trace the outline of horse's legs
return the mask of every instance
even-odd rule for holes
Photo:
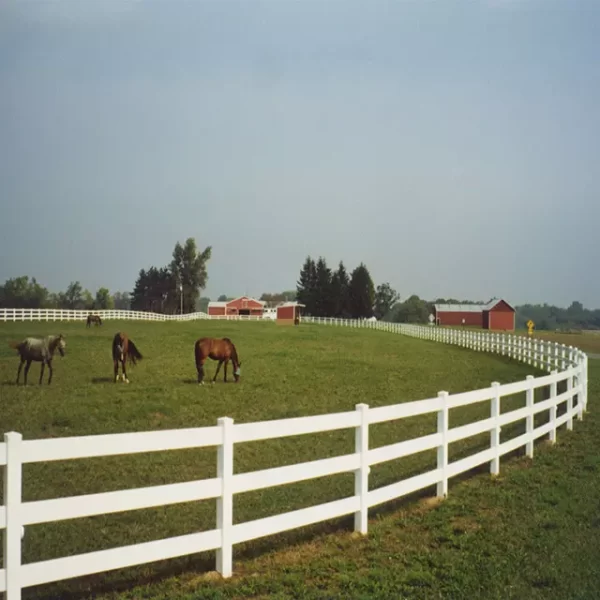
[[[125,383],[129,383],[129,382],[126,371],[126,357],[124,357],[122,361],[123,380]]]
[[[215,383],[217,376],[222,364],[223,364],[223,360],[219,360],[214,376],[212,382]]]
[[[129,379],[127,377],[127,366],[126,368],[127,362],[127,357],[123,355],[123,359],[121,363],[123,366],[123,380],[125,383],[129,383]]]
[[[43,375],[45,367],[45,361],[42,361],[41,366],[39,381],[40,386],[42,383]]]
[[[18,385],[22,368],[25,362],[25,358],[21,357],[21,361],[18,368],[16,383]]]
[[[204,371],[204,361],[207,359],[200,359],[196,364],[197,371],[198,375],[198,384],[199,384],[203,385]]]
[[[227,380],[227,369],[229,361],[229,359],[227,359],[225,360],[224,369],[224,381],[226,384]]]
[[[49,373],[48,380],[48,385],[50,384],[52,379],[53,373],[52,361],[50,359],[47,364],[48,364]]]
[[[26,386],[27,382],[27,377],[32,361],[31,359],[27,359],[27,363],[25,367],[24,374],[24,383]]]
[[[118,370],[118,359],[113,359],[114,367],[114,375],[115,379],[114,380],[116,383],[119,379]]]

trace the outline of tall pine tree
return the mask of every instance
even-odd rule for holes
[[[359,266],[355,268],[351,275],[350,286],[350,310],[352,318],[369,318],[373,316],[373,308],[375,300],[375,288],[369,272],[366,266],[361,262]]]
[[[296,292],[296,298],[298,302],[305,305],[304,313],[308,315],[316,315],[316,290],[317,286],[316,275],[316,266],[314,260],[308,255],[301,270],[299,279],[297,283]]]
[[[326,317],[332,316],[334,309],[334,304],[332,294],[332,277],[331,270],[327,267],[326,260],[320,256],[316,264],[315,273],[316,284],[315,293],[315,316]]]
[[[333,312],[332,316],[340,318],[350,318],[349,301],[349,278],[343,262],[341,260],[337,270],[332,276],[332,282],[331,287],[333,304],[332,308]]]

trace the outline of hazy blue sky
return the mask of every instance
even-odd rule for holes
[[[212,245],[207,295],[253,293],[293,288],[306,255],[323,255],[333,267],[342,258],[349,270],[364,260],[376,282],[389,281],[403,296],[479,298],[502,296],[515,303],[547,301],[564,305],[577,298],[587,306],[600,307],[600,204],[600,2],[568,0],[318,1],[51,1],[0,2],[0,280],[26,273],[56,291],[77,279],[90,289],[131,290],[140,268],[167,264],[175,242],[193,236],[200,246]]]

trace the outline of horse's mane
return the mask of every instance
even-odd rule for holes
[[[57,334],[59,335],[50,335],[45,338],[46,344],[47,342],[48,348],[52,351],[54,351],[62,338],[62,334]]]

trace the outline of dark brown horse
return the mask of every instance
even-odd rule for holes
[[[241,363],[238,357],[237,351],[232,341],[228,338],[200,338],[195,343],[194,352],[199,384],[204,384],[204,363],[208,357],[219,362],[212,381],[214,385],[220,368],[224,362],[224,382],[227,382],[227,364],[231,360],[234,370],[234,378],[237,384],[241,373]]]
[[[29,337],[20,342],[10,342],[8,346],[18,351],[21,359],[18,369],[16,382],[18,386],[21,371],[24,363],[27,362],[24,373],[24,385],[27,385],[27,377],[32,361],[41,362],[41,370],[39,380],[41,385],[45,366],[47,364],[49,371],[48,384],[51,383],[53,373],[52,362],[54,353],[57,349],[62,357],[65,353],[66,342],[62,334],[58,335],[52,335],[42,338],[35,338]]]
[[[90,327],[93,322],[97,326],[102,325],[102,321],[99,315],[88,314],[86,327]]]
[[[128,358],[135,365],[137,360],[141,360],[143,357],[131,339],[129,339],[126,333],[120,332],[114,335],[112,346],[112,352],[114,367],[115,382],[119,381],[118,369],[120,361],[123,373],[122,376],[124,382],[129,383],[126,371],[126,363]]]

